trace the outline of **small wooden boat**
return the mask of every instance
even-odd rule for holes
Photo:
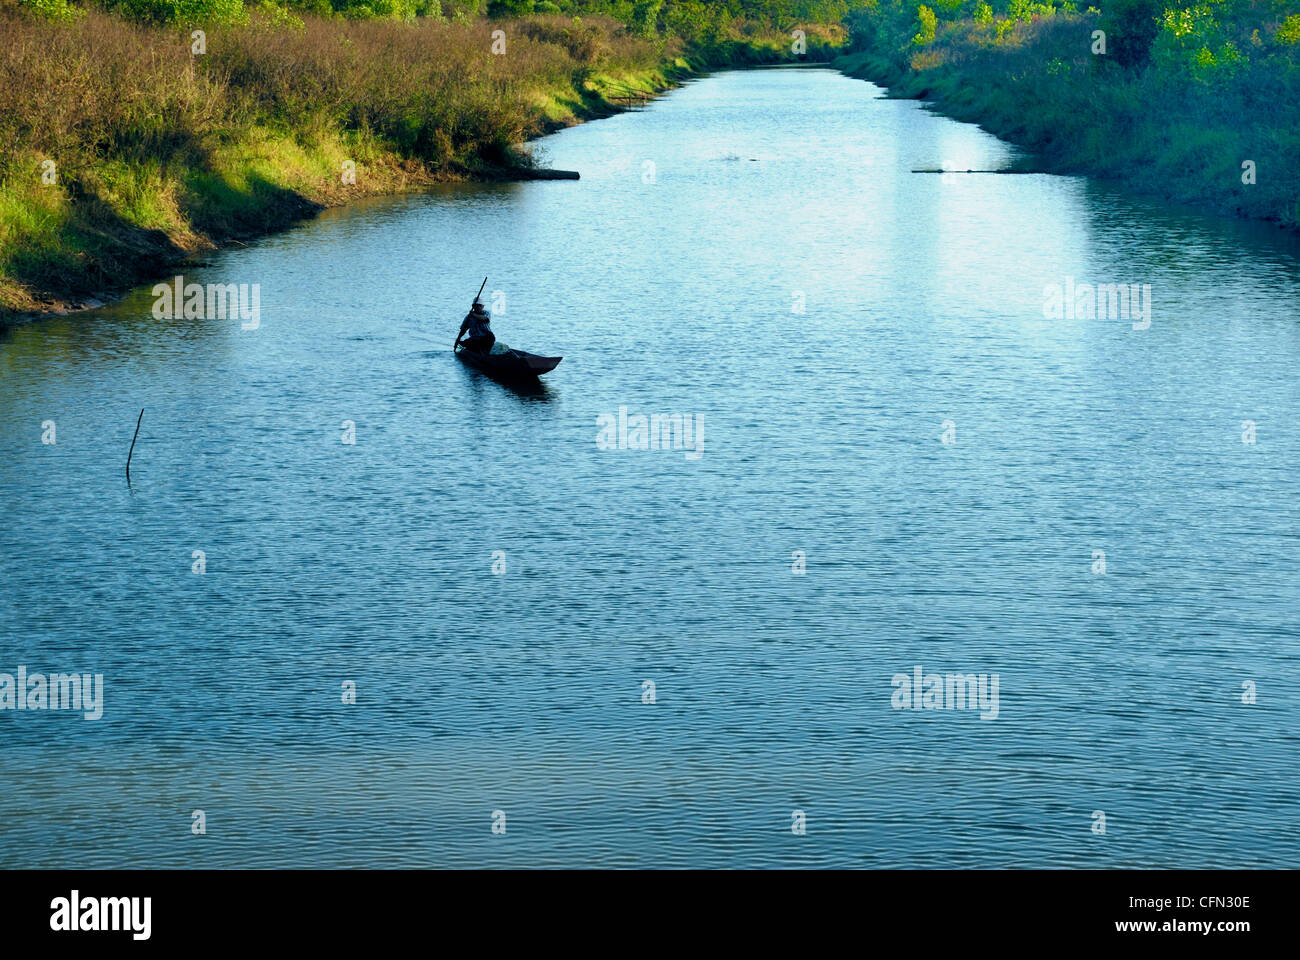
[[[560,362],[562,357],[546,357],[509,348],[498,342],[487,352],[468,348],[458,336],[453,351],[465,363],[492,377],[509,381],[536,381],[540,375],[552,371]],[[486,276],[473,302],[475,307],[481,307],[480,297],[487,282]],[[462,325],[462,334],[466,328]]]
[[[513,380],[525,380],[534,379],[554,369],[561,361],[563,357],[545,357],[514,349],[508,349],[490,354],[468,349],[463,345],[458,345],[455,351],[457,356],[465,363],[491,376]]]

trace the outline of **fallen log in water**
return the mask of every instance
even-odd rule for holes
[[[1036,175],[1048,175],[1048,171],[1021,169],[976,170],[972,169],[960,170],[950,170],[935,168],[912,169],[911,173],[950,174],[1013,174]]]
[[[576,180],[580,179],[579,171],[574,171],[554,169],[524,169],[519,171],[521,179],[542,180]]]
[[[579,171],[574,171],[543,168],[519,167],[499,167],[481,171],[485,178],[509,181],[542,180],[576,180],[580,179]]]

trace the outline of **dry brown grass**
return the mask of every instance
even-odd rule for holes
[[[0,85],[13,107],[0,112],[0,173],[20,150],[64,158],[65,162],[103,157],[157,157],[188,149],[215,132],[250,124],[269,125],[304,133],[339,129],[375,134],[402,152],[439,165],[479,158],[527,138],[539,121],[528,105],[529,92],[565,85],[584,71],[650,66],[661,53],[651,41],[624,35],[616,22],[591,17],[580,27],[556,17],[508,24],[370,21],[344,22],[308,18],[300,31],[262,24],[210,30],[206,56],[191,56],[188,36],[182,31],[141,27],[93,11],[78,23],[63,25],[25,19],[9,10],[0,13]],[[506,29],[506,54],[493,55],[491,29]]]
[[[307,19],[299,30],[256,21],[246,26],[208,29],[206,54],[191,55],[188,31],[140,26],[95,11],[68,25],[24,18],[9,1],[0,8],[0,314],[39,299],[75,299],[145,275],[158,262],[227,237],[263,233],[301,216],[320,204],[521,162],[516,146],[558,118],[537,104],[563,102],[567,116],[600,106],[589,90],[591,76],[653,71],[665,55],[662,45],[625,34],[616,21],[588,17],[580,27],[560,18],[475,24]],[[338,172],[345,158],[357,162],[358,185],[344,186]],[[40,165],[46,159],[57,163],[57,184],[41,184]],[[492,54],[493,29],[506,30],[506,53]]]

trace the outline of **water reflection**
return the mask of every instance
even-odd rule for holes
[[[492,387],[529,402],[549,403],[555,398],[555,394],[547,383],[539,379],[524,379],[497,377],[470,367],[452,356],[452,361],[462,370],[464,378],[475,396],[481,396],[484,390]]]

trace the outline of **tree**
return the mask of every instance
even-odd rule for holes
[[[657,32],[658,22],[660,11],[663,5],[663,0],[638,0],[634,5],[629,27],[633,32],[643,36],[651,36]]]
[[[492,17],[510,17],[527,15],[534,12],[534,0],[491,0],[487,9],[488,15]]]
[[[1159,19],[1163,5],[1159,0],[1107,0],[1100,25],[1106,34],[1108,49],[1114,60],[1127,69],[1142,69],[1150,62],[1152,46],[1159,30]]]

